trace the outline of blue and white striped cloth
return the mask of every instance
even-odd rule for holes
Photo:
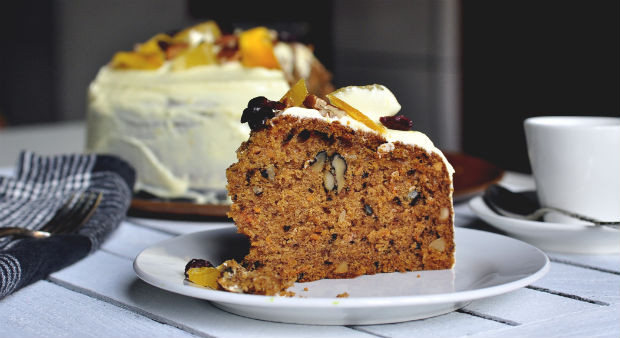
[[[73,194],[85,192],[102,192],[101,203],[93,215],[77,234],[57,235],[44,239],[16,239],[8,237],[0,239],[0,299],[20,288],[45,277],[49,274],[75,262],[98,248],[103,240],[116,228],[124,218],[131,202],[132,190],[135,179],[135,172],[126,162],[114,156],[77,154],[46,157],[37,155],[31,152],[23,152],[20,156],[14,177],[0,177],[0,227],[21,227],[31,229],[40,229]]]

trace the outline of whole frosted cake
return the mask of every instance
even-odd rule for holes
[[[330,92],[330,75],[317,60],[308,46],[298,43],[285,43],[277,40],[277,33],[261,27],[226,35],[222,34],[216,23],[210,21],[181,31],[173,35],[159,34],[130,51],[117,53],[108,65],[103,66],[89,88],[87,123],[87,151],[119,155],[131,163],[137,170],[136,190],[165,198],[185,198],[204,203],[226,203],[226,184],[225,169],[236,160],[234,153],[239,144],[247,139],[250,129],[239,123],[241,112],[250,98],[261,96],[276,99],[300,78],[305,78],[318,92]]]

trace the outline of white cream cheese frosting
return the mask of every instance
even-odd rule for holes
[[[230,62],[222,65],[199,66],[180,72],[173,72],[163,67],[155,71],[135,70],[115,70],[108,67],[103,67],[89,88],[87,123],[87,151],[119,155],[132,164],[137,172],[136,190],[143,190],[161,197],[189,197],[199,202],[218,203],[218,196],[225,196],[225,169],[236,160],[235,150],[249,136],[249,128],[240,122],[241,113],[249,100],[257,96],[264,96],[275,101],[288,90],[289,86],[282,71],[243,67],[239,62]]]

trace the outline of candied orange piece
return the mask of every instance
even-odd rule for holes
[[[206,22],[187,28],[181,31],[174,35],[172,39],[176,42],[181,42],[190,44],[191,46],[195,46],[203,42],[214,43],[221,35],[221,31],[219,27],[215,21],[210,20]]]
[[[188,280],[196,284],[207,287],[213,289],[218,289],[218,285],[217,281],[220,276],[220,272],[217,268],[213,267],[203,267],[199,268],[190,268],[187,272]]]
[[[187,49],[176,56],[172,62],[172,69],[176,71],[191,68],[196,66],[213,64],[217,61],[216,55],[213,50],[213,46],[208,43],[202,43],[195,47]]]
[[[150,39],[144,43],[140,44],[136,47],[136,51],[143,54],[147,54],[164,53],[160,46],[160,42],[168,44],[172,43],[172,38],[165,34],[157,34]]]
[[[247,67],[263,67],[271,69],[279,69],[280,66],[274,52],[274,48],[271,35],[266,27],[257,27],[243,32],[239,36],[239,45],[242,64]]]
[[[308,94],[308,92],[305,81],[302,77],[293,87],[292,86],[289,90],[280,100],[280,102],[284,103],[288,106],[302,106],[305,99]]]
[[[169,44],[171,41],[171,37],[165,34],[157,34],[146,42],[136,46],[134,51],[126,52],[119,52],[114,55],[110,63],[113,68],[118,69],[156,69],[162,66],[165,60],[165,53],[161,46],[161,43]]]
[[[343,110],[350,116],[354,119],[362,123],[368,127],[380,133],[384,133],[386,131],[384,127],[376,123],[369,118],[364,114],[357,109],[335,96],[331,94],[326,94],[327,98],[329,99],[330,103],[338,108]]]
[[[119,69],[156,69],[162,66],[164,62],[164,58],[163,53],[143,54],[144,53],[133,52],[117,52],[112,59],[110,64],[112,68]]]

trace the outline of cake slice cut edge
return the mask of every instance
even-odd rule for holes
[[[228,215],[235,221],[239,232],[248,236],[251,248],[241,264],[247,270],[274,276],[280,281],[306,282],[326,278],[347,278],[385,272],[448,269],[454,266],[454,212],[452,202],[452,168],[445,158],[422,133],[384,128],[386,132],[377,132],[339,109],[317,98],[305,99],[303,107],[288,107],[258,99],[243,112],[247,119],[254,119],[251,136],[237,151],[238,161],[227,169],[228,193],[233,203]]]

